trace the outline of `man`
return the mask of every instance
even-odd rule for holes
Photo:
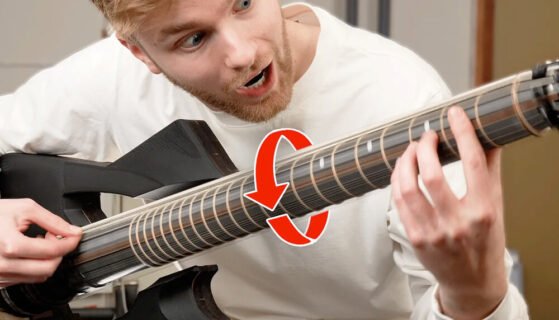
[[[288,126],[305,132],[316,144],[339,138],[449,97],[448,89],[433,70],[411,52],[385,39],[347,26],[324,11],[301,4],[281,8],[276,0],[93,0],[116,29],[119,47],[113,37],[74,55],[53,68],[37,75],[13,94],[0,98],[2,117],[0,151],[50,152],[100,160],[114,157],[114,149],[126,153],[175,118],[205,119],[239,169],[250,169],[260,140],[271,130]],[[182,266],[216,264],[221,267],[212,284],[216,302],[229,317],[243,319],[361,319],[527,319],[526,307],[516,288],[508,284],[503,223],[503,213],[499,165],[500,151],[484,154],[470,124],[458,107],[450,110],[449,119],[464,163],[441,168],[436,152],[437,135],[429,131],[407,149],[398,162],[392,176],[392,186],[330,208],[331,218],[325,234],[316,244],[303,248],[288,247],[267,230],[184,260]],[[2,249],[0,274],[6,283],[42,281],[61,256],[75,246],[80,234],[27,200],[2,200]],[[50,231],[45,239],[28,239],[19,234],[33,221]],[[44,253],[30,247],[39,244],[56,248]],[[418,183],[417,174],[423,176],[424,192]],[[26,264],[26,268],[14,273],[14,267]],[[54,240],[54,234],[66,237],[60,241]]]

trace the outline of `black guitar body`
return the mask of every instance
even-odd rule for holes
[[[45,208],[75,225],[84,226],[90,223],[100,221],[106,217],[100,207],[100,193],[110,193],[155,200],[198,185],[233,173],[237,170],[207,125],[202,121],[177,120],[113,163],[101,163],[49,155],[7,154],[0,158],[0,198],[30,198]],[[139,295],[140,303],[121,319],[163,319],[168,320],[199,319],[226,319],[211,297],[210,282],[217,269],[216,265],[188,269],[160,280]],[[84,279],[72,271],[72,254],[66,257],[54,276],[42,284],[18,285],[1,289],[0,309],[11,314],[39,319],[77,319],[68,309],[67,303],[80,292]],[[45,233],[38,226],[33,226],[25,233],[31,237]]]

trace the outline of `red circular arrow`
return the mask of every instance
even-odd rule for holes
[[[275,160],[278,146],[281,139],[284,138],[297,150],[313,145],[308,137],[303,133],[294,129],[279,129],[271,132],[264,138],[259,147],[256,158],[254,171],[255,179],[255,191],[245,193],[244,196],[254,202],[265,207],[270,211],[274,211],[290,183],[285,183],[278,185],[275,176]],[[329,212],[326,211],[311,217],[305,234],[302,234],[295,226],[287,214],[268,219],[268,223],[278,237],[290,245],[301,246],[307,245],[315,242],[322,234],[326,226]]]

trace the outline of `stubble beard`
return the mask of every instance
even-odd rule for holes
[[[267,121],[271,119],[279,113],[286,109],[291,100],[293,89],[294,78],[293,67],[293,61],[286,28],[285,22],[282,23],[283,51],[278,47],[273,47],[274,59],[276,63],[277,89],[257,103],[245,104],[232,97],[228,98],[221,98],[216,95],[200,89],[194,88],[171,77],[165,73],[165,76],[173,83],[197,98],[211,108],[225,112],[245,121],[257,123]],[[239,86],[239,80],[246,79],[242,76],[247,74],[249,70],[239,75],[239,79],[234,79],[227,88],[220,90],[226,95],[234,95],[236,90]],[[254,65],[260,65],[258,62]]]

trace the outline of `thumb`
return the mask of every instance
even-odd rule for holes
[[[43,208],[38,205],[38,210],[34,210],[28,213],[27,218],[29,221],[34,223],[41,227],[51,234],[63,236],[65,237],[80,236],[82,235],[82,230],[80,227],[71,225],[66,221],[60,217]]]

